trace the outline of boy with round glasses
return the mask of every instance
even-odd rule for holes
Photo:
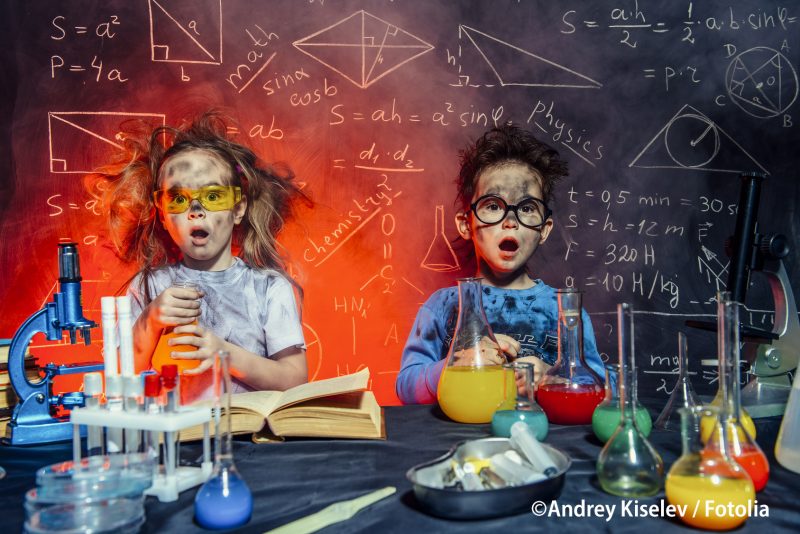
[[[550,146],[537,140],[530,132],[509,124],[486,132],[474,145],[461,152],[461,169],[457,179],[459,210],[455,218],[456,228],[463,239],[472,241],[476,258],[477,276],[482,278],[484,309],[500,348],[489,352],[489,364],[504,364],[503,352],[509,357],[535,364],[535,382],[556,361],[558,307],[555,290],[532,275],[528,263],[538,247],[546,241],[552,229],[553,222],[548,204],[555,182],[568,174],[566,164]],[[404,349],[396,385],[397,394],[403,403],[436,403],[438,383],[453,334],[458,313],[458,291],[456,287],[448,287],[435,292],[420,308]],[[602,377],[603,365],[597,350],[590,318],[583,311],[585,361]],[[456,365],[473,364],[471,354],[461,354]]]

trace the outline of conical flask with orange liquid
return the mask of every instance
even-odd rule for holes
[[[583,335],[581,293],[575,288],[557,290],[559,315],[558,320],[558,355],[555,364],[546,372],[537,389],[536,400],[544,411],[550,423],[557,424],[590,424],[595,408],[605,399],[605,391],[602,380],[586,363],[583,352]]]
[[[151,365],[153,369],[160,373],[163,366],[170,364],[177,365],[180,374],[189,369],[193,369],[199,366],[202,362],[201,360],[189,359],[174,359],[170,356],[172,352],[185,352],[196,351],[198,347],[191,345],[169,345],[169,340],[179,337],[191,336],[191,334],[174,333],[173,327],[166,327],[162,333],[159,339],[151,360]],[[189,289],[199,293],[200,287],[196,283],[188,281],[177,281],[171,285],[178,288]],[[197,324],[196,320],[191,324]]]
[[[455,421],[465,423],[489,423],[494,413],[506,398],[511,398],[516,394],[505,389],[515,387],[514,382],[505,380],[503,366],[507,361],[496,340],[486,317],[482,303],[480,278],[458,279],[459,305],[458,317],[444,368],[439,380],[437,396],[440,407],[447,416]]]

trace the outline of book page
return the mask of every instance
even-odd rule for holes
[[[367,386],[369,378],[369,369],[365,368],[356,373],[299,385],[286,391],[281,394],[279,402],[273,411],[276,411],[296,403],[316,398],[342,393],[365,390]]]

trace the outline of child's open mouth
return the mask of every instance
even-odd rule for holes
[[[205,231],[200,229],[196,229],[191,232],[192,241],[197,245],[203,244],[207,241],[209,234]]]
[[[512,253],[517,251],[519,247],[518,243],[514,240],[509,238],[510,239],[505,239],[500,243],[499,247],[501,251],[506,252]]]

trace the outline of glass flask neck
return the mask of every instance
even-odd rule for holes
[[[686,455],[690,454],[699,455],[705,447],[701,437],[701,422],[703,417],[717,417],[717,411],[701,406],[679,408],[681,422],[682,454]]]
[[[215,440],[215,472],[222,467],[235,469],[233,462],[233,455],[231,435],[231,412],[230,398],[232,385],[229,367],[229,354],[225,351],[219,351],[215,354],[214,363],[214,397],[215,401],[214,410]],[[222,421],[223,407],[225,414],[225,422]]]
[[[568,288],[557,291],[558,303],[558,362],[570,370],[580,364],[583,356],[583,335],[581,293],[573,288]]]
[[[619,361],[619,382],[620,408],[623,421],[633,423],[635,406],[637,402],[637,381],[635,363],[633,308],[628,304],[618,304],[618,339]]]
[[[485,357],[490,351],[492,355],[499,354],[505,361],[505,356],[500,350],[485,314],[482,302],[482,286],[480,278],[466,278],[458,280],[459,307],[457,320],[448,356],[448,366],[452,366],[459,360],[468,357],[469,365],[473,367],[481,367],[488,364]],[[458,365],[464,365],[463,361]]]
[[[719,381],[720,395],[722,404],[720,414],[723,419],[731,417],[740,418],[741,403],[740,388],[738,379],[740,356],[739,333],[739,304],[731,300],[729,292],[719,292],[717,305],[718,319],[717,337],[718,345]]]

